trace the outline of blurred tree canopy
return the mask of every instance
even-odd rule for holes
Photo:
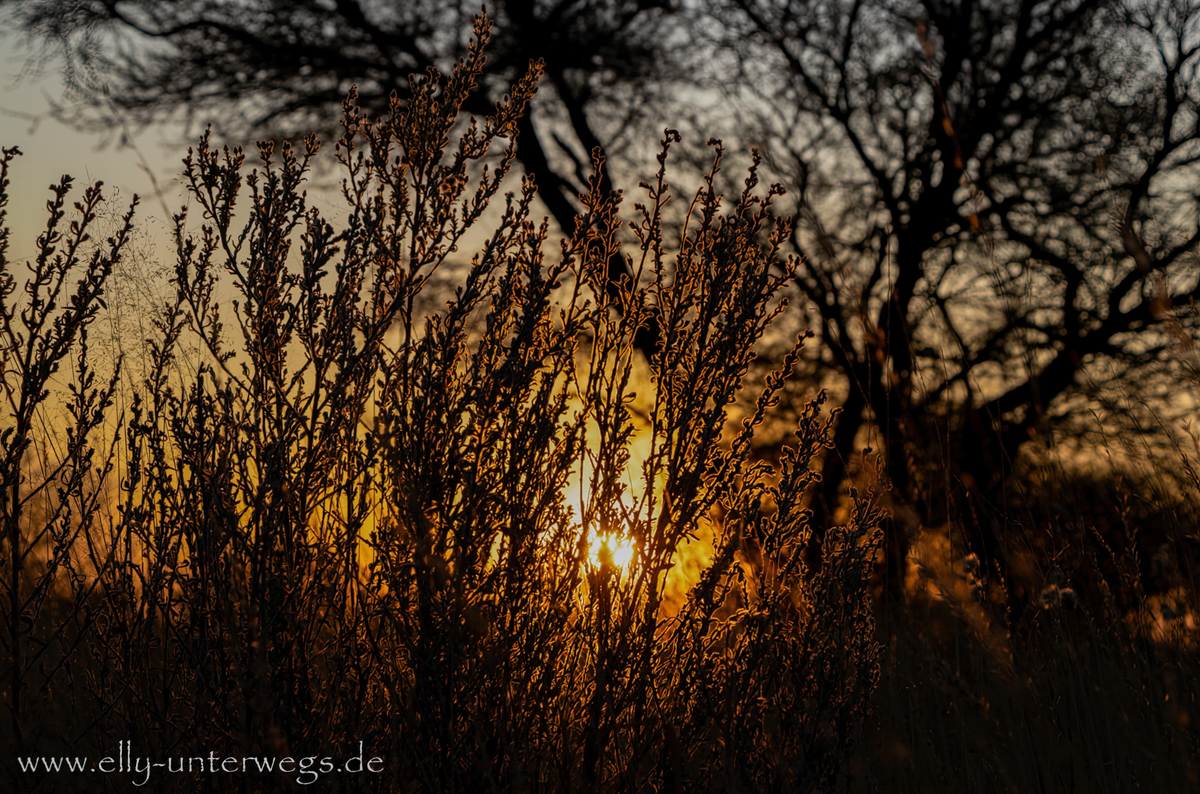
[[[496,33],[477,113],[532,59],[545,60],[543,99],[520,129],[519,158],[538,177],[543,199],[560,226],[570,230],[595,146],[613,156],[685,86],[724,97],[711,112],[697,104],[697,123],[758,145],[789,191],[798,216],[790,244],[807,260],[799,285],[821,343],[813,375],[842,383],[842,412],[824,469],[823,509],[832,509],[864,426],[878,428],[898,503],[928,506],[934,486],[921,463],[937,456],[980,510],[992,502],[1024,444],[1061,426],[1102,395],[1095,385],[1110,374],[1139,389],[1192,360],[1199,289],[1200,161],[1200,3],[1195,0],[734,0],[560,0],[545,2],[504,1],[495,9]],[[352,82],[367,108],[409,91],[409,73],[448,63],[463,49],[475,6],[450,0],[397,3],[360,0],[225,2],[218,0],[6,0],[18,26],[33,39],[61,47],[80,107],[67,118],[80,127],[103,127],[127,118],[143,124],[177,114],[218,119],[226,131],[285,134],[330,128]],[[984,519],[968,541],[981,555],[996,555],[999,538]],[[893,530],[894,560],[903,560],[903,531]]]
[[[801,282],[814,327],[822,336],[820,371],[836,373],[847,386],[835,447],[825,468],[826,501],[833,502],[862,424],[873,421],[881,434],[897,496],[914,504],[938,489],[918,473],[939,470],[979,496],[977,511],[995,498],[1022,445],[1068,420],[1111,372],[1145,395],[1172,382],[1155,376],[1192,360],[1197,318],[1192,303],[1199,294],[1200,194],[1197,190],[1200,5],[1193,0],[1124,3],[1089,0],[855,0],[831,3],[802,0],[710,0],[714,46],[726,54],[726,92],[754,112],[754,133],[796,199],[799,218],[792,241],[808,262]],[[990,557],[998,539],[986,521],[962,521],[979,529],[967,542]],[[942,466],[921,467],[938,455]]]

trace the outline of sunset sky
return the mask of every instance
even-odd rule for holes
[[[163,212],[150,179],[142,167],[142,156],[154,171],[168,204],[174,210],[180,202],[178,175],[186,148],[179,128],[154,128],[134,134],[135,148],[118,146],[120,134],[91,134],[79,132],[51,117],[51,101],[62,97],[62,84],[56,63],[47,64],[40,72],[30,72],[25,65],[28,52],[9,31],[0,33],[0,101],[0,146],[18,146],[24,154],[10,168],[10,200],[7,219],[12,229],[10,256],[18,260],[28,257],[45,222],[45,202],[49,196],[48,187],[66,173],[76,178],[76,190],[94,181],[103,180],[107,197],[120,196],[124,205],[135,192],[142,196],[139,228],[148,233],[161,234]]]

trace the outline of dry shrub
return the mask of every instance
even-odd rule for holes
[[[173,300],[155,318],[157,337],[147,341],[148,373],[98,472],[90,450],[114,391],[89,373],[85,332],[125,238],[91,261],[38,259],[33,282],[84,270],[71,309],[26,301],[25,338],[15,334],[14,277],[5,280],[6,342],[45,339],[40,360],[3,352],[21,410],[3,438],[8,729],[24,753],[45,752],[50,735],[80,754],[106,751],[125,739],[150,757],[336,755],[364,746],[385,760],[382,774],[326,777],[321,787],[414,791],[785,791],[825,789],[836,780],[861,725],[879,670],[867,594],[879,519],[873,496],[857,497],[847,525],[824,531],[818,567],[804,562],[814,533],[804,499],[829,431],[817,398],[803,413],[777,473],[749,453],[758,429],[771,415],[802,340],[767,379],[752,416],[730,431],[727,419],[763,331],[786,306],[778,295],[797,265],[778,252],[787,232],[751,167],[743,193],[727,208],[715,187],[720,145],[677,247],[663,239],[669,130],[663,140],[657,173],[627,228],[619,218],[621,195],[601,192],[601,156],[574,233],[549,252],[548,227],[531,219],[535,182],[526,177],[498,216],[486,214],[512,168],[517,121],[535,92],[537,64],[487,119],[463,121],[459,111],[481,73],[488,23],[479,19],[470,51],[445,80],[433,72],[413,79],[413,98],[370,120],[348,98],[337,152],[347,213],[336,228],[307,202],[302,183],[319,145],[260,147],[262,167],[245,175],[241,151],[212,149],[207,135],[187,160],[187,189],[204,220],[192,230],[186,210],[177,214]],[[63,464],[44,478],[72,511],[33,521],[24,480],[35,412],[52,410],[39,362],[71,352],[78,354]],[[649,455],[631,466],[634,339],[653,317],[662,339],[650,363]],[[666,581],[681,548],[703,531],[715,549],[681,605],[664,603]],[[457,274],[455,290],[440,306],[422,298],[435,274]],[[607,279],[624,238],[633,277],[613,289]],[[72,728],[36,713],[41,703],[70,704]],[[238,786],[292,788],[292,777],[247,775]],[[50,544],[49,561],[36,573],[20,562],[33,546]],[[67,787],[97,782],[44,774],[37,782]],[[223,776],[190,778],[196,788],[224,789]],[[120,493],[103,501],[84,470]],[[180,355],[194,341],[206,351],[201,361]],[[21,788],[35,776],[14,771]]]

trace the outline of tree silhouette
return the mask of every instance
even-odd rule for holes
[[[1196,242],[1200,241],[1196,194],[1198,4],[1190,0],[1149,3],[1083,0],[707,0],[689,46],[705,52],[746,112],[701,118],[762,143],[769,165],[786,178],[800,214],[790,243],[807,258],[801,284],[820,343],[816,375],[835,375],[845,387],[833,450],[824,463],[822,510],[834,508],[862,428],[878,427],[898,505],[927,521],[965,510],[970,548],[991,559],[999,545],[990,510],[1023,445],[1058,428],[1099,392],[1087,384],[1107,370],[1144,389],[1190,354]],[[346,0],[294,3],[9,0],[19,26],[36,40],[61,43],[81,106],[69,119],[81,127],[113,125],[120,115],[145,124],[172,114],[215,115],[229,132],[290,133],[328,126],[352,82],[368,110],[410,92],[408,73],[451,60],[461,49],[473,7],[435,0],[403,5]],[[544,59],[544,82],[554,96],[521,121],[518,158],[538,179],[542,199],[563,230],[572,230],[592,149],[613,147],[641,112],[664,100],[680,60],[670,28],[681,10],[669,1],[508,2],[498,5],[497,37],[471,113],[482,113],[530,58]],[[927,514],[937,487],[921,464],[931,449],[945,457],[944,473],[978,498],[970,509],[940,499],[939,517]],[[609,262],[609,298],[615,299],[628,270],[618,255]],[[637,344],[648,355],[657,347],[657,319],[650,314]],[[892,532],[893,563],[904,560],[903,532]]]
[[[802,282],[822,343],[820,367],[848,383],[832,452],[824,464],[825,506],[833,507],[860,429],[873,422],[885,440],[887,463],[899,502],[915,505],[937,485],[922,480],[919,461],[940,450],[967,491],[979,496],[974,515],[995,499],[1023,444],[1070,418],[1071,398],[1086,393],[1085,376],[1111,368],[1142,389],[1186,352],[1197,324],[1191,303],[1200,293],[1195,269],[1200,199],[1194,191],[1200,136],[1197,123],[1200,5],[1189,0],[1128,4],[1087,0],[852,0],[830,3],[805,0],[717,0],[708,6],[719,23],[718,44],[739,57],[725,85],[749,100],[761,123],[754,131],[798,196],[801,215],[792,242],[807,257]],[[962,520],[971,549],[992,557],[1000,540],[986,515]],[[903,560],[903,533],[893,532],[894,563]]]

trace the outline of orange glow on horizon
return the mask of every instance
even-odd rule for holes
[[[599,536],[590,535],[588,545],[588,562],[595,566],[600,566],[606,562],[617,568],[625,570],[632,561],[636,550],[632,540],[614,533],[606,533]]]

